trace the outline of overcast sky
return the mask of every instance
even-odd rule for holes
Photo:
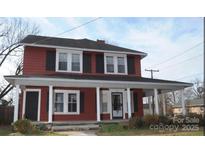
[[[108,43],[109,43],[145,52],[149,55],[141,60],[142,68],[142,76],[146,77],[150,77],[150,73],[144,71],[145,68],[159,69],[159,73],[154,73],[154,78],[158,78],[170,80],[174,80],[190,82],[192,80],[196,78],[203,79],[203,43],[202,45],[203,37],[203,18],[101,18],[94,22],[68,33],[58,36],[63,37],[79,39],[86,38],[94,40],[103,39]],[[26,18],[26,19],[36,23],[40,26],[41,31],[41,35],[53,36],[93,19],[95,18]],[[8,64],[8,60],[1,69],[1,75],[10,73],[13,66]]]

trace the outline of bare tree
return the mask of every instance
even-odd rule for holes
[[[19,56],[21,57],[23,53],[23,49],[19,43],[26,35],[33,34],[37,34],[40,32],[39,27],[39,26],[35,24],[21,18],[0,18],[0,69],[2,65],[8,57],[13,56]],[[7,83],[8,84],[2,87],[1,86],[0,95],[0,99],[4,97],[10,91],[14,88],[13,87],[11,84]],[[17,66],[15,71],[14,74],[17,75],[21,74],[23,68],[22,67],[23,61],[22,63],[22,58],[18,58],[17,62]]]
[[[202,98],[204,95],[204,91],[203,82],[199,79],[197,78],[192,81],[193,85],[192,87],[188,88],[186,88],[185,92],[185,96],[187,99]]]

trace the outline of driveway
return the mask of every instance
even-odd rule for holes
[[[68,136],[97,136],[96,133],[96,131],[60,131],[56,133],[59,133],[57,134]]]

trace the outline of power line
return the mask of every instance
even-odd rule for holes
[[[183,79],[189,77],[196,76],[194,75],[205,74],[202,72],[198,73],[197,73],[190,75],[179,78],[175,79],[178,80]]]
[[[151,69],[147,70],[149,69],[145,69],[145,71],[147,71],[151,73],[151,77],[153,80],[153,73],[155,72],[159,72],[159,70],[155,70]]]
[[[72,31],[79,28],[84,26],[88,24],[96,21],[97,20],[101,19],[103,17],[98,17],[94,19],[93,19],[82,24],[67,30],[63,32],[59,33],[53,36],[58,36]],[[46,40],[53,39],[51,36],[50,38],[46,38],[32,43],[33,44],[41,42]]]
[[[173,65],[169,65],[161,68],[160,70],[163,69],[167,68],[170,67],[168,68],[175,66],[179,64],[182,64],[183,63],[191,60],[202,56],[204,54],[199,54],[199,55],[192,57],[178,63],[176,63]]]
[[[178,54],[163,61],[159,63],[152,66],[150,67],[155,67],[163,63],[167,63],[166,62],[171,60],[179,56],[183,55],[188,52],[195,48],[203,43],[204,42],[201,42],[195,45],[190,48],[189,48]]]

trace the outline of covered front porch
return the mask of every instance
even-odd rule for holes
[[[137,91],[138,96],[137,100],[140,101],[139,97],[154,96],[155,112],[157,114],[159,114],[159,107],[158,96],[164,93],[176,90],[181,90],[181,94],[183,99],[183,89],[192,85],[192,84],[180,82],[174,82],[163,80],[156,80],[152,79],[135,81],[131,80],[120,80],[94,79],[90,79],[60,78],[52,77],[30,76],[5,76],[6,80],[8,81],[16,87],[15,90],[14,100],[15,104],[14,115],[14,121],[19,120],[19,94],[20,90],[24,93],[32,88],[27,89],[26,87],[35,87],[34,89],[38,92],[38,96],[42,96],[41,94],[41,90],[36,90],[36,87],[48,87],[48,112],[46,113],[48,117],[46,123],[54,123],[57,116],[54,116],[54,95],[55,87],[64,88],[74,87],[75,88],[92,88],[92,93],[91,98],[95,97],[95,103],[90,105],[95,108],[95,112],[92,113],[96,114],[92,116],[94,121],[99,122],[103,120],[107,121],[112,120],[119,120],[128,119],[132,117],[132,116],[136,116],[135,111],[135,106],[133,102],[134,98],[134,94],[136,90],[141,91],[141,94]],[[40,122],[41,120],[41,105],[38,105],[37,121]],[[143,116],[143,111],[138,104],[137,111],[139,116]],[[103,96],[106,92],[108,96],[104,96],[104,98],[107,98],[107,111],[106,108],[104,104]],[[182,101],[182,107],[184,116],[186,114],[184,101]],[[75,117],[73,116],[74,119],[66,119],[66,115],[62,121],[75,121]],[[25,103],[22,109],[22,118],[25,113]],[[44,97],[38,97],[38,102],[42,103],[41,102]],[[110,114],[108,118],[103,118],[104,114],[106,117],[106,114]],[[165,108],[165,101],[163,101],[163,111]],[[166,115],[165,111],[162,112]]]

